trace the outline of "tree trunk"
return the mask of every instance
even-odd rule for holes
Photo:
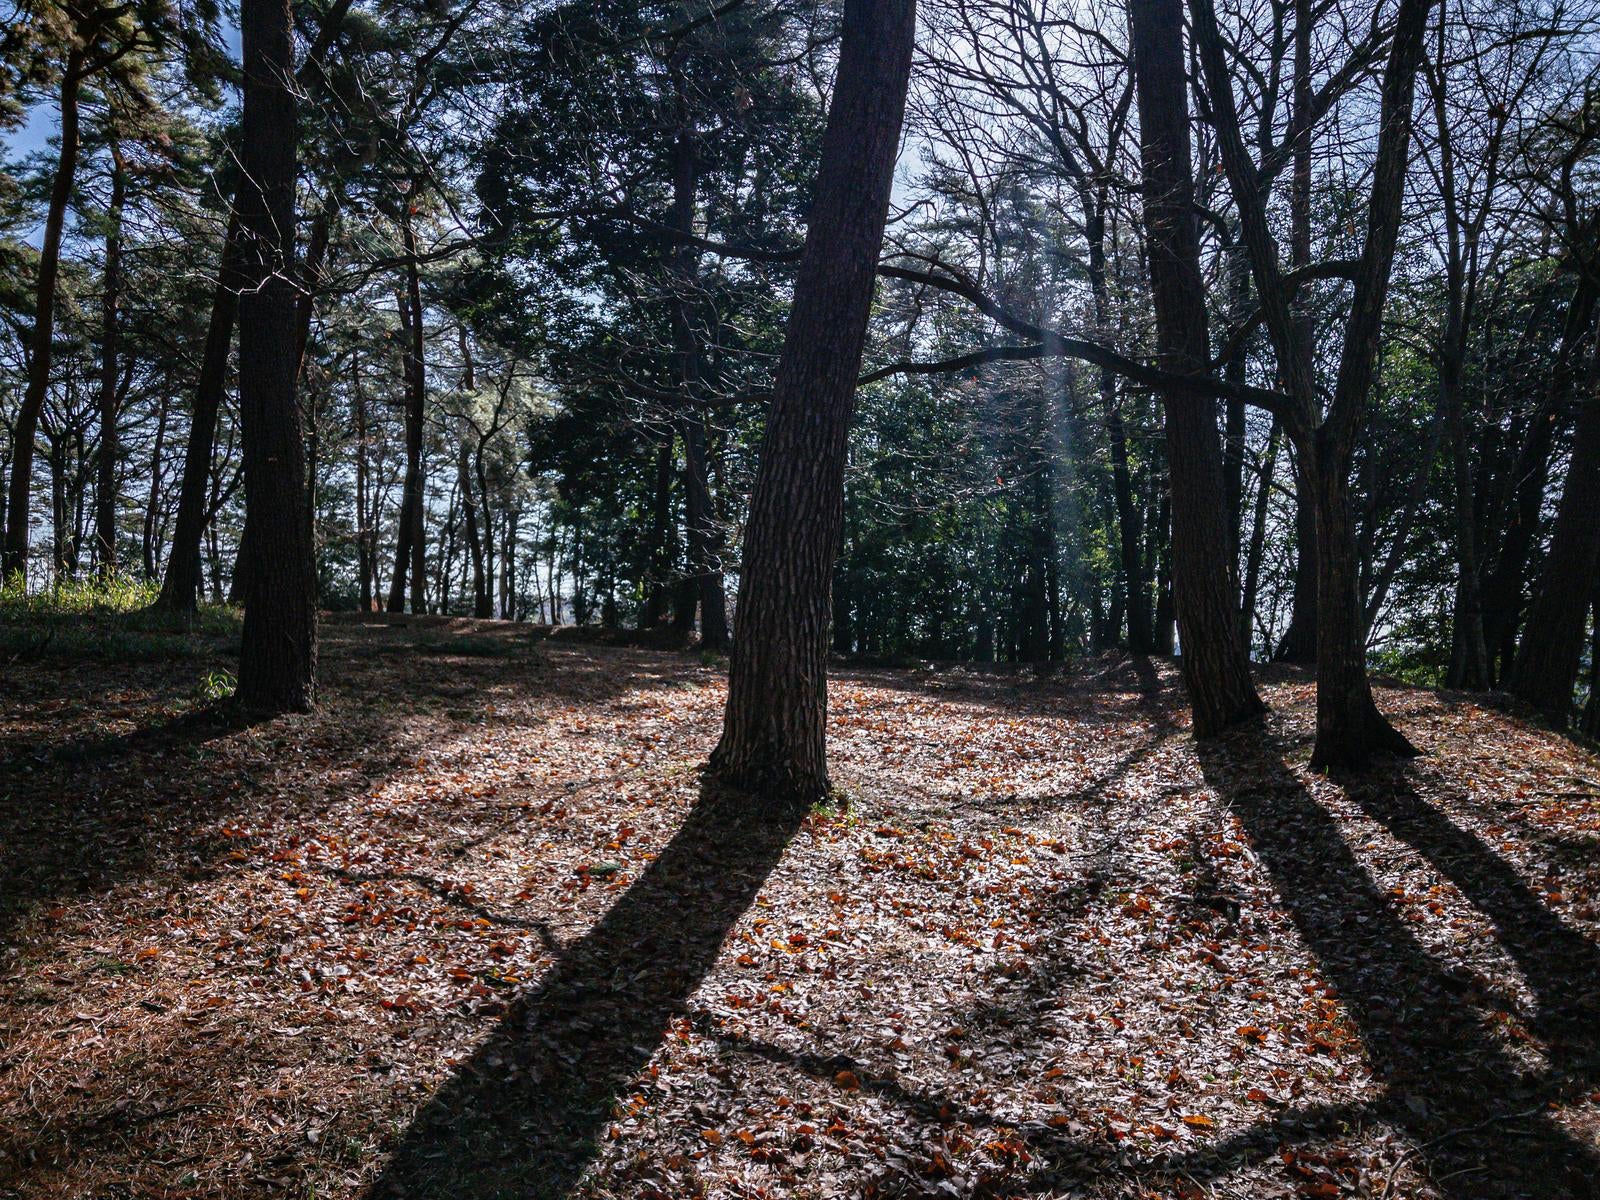
[[[55,305],[61,245],[65,220],[73,187],[80,140],[79,117],[79,91],[83,51],[74,43],[68,54],[60,85],[60,152],[50,194],[35,289],[34,322],[30,340],[27,383],[13,430],[13,459],[8,498],[4,548],[0,556],[0,581],[27,574],[30,533],[29,508],[37,431],[49,386],[52,363]]]
[[[1295,510],[1296,538],[1296,561],[1290,622],[1273,656],[1276,661],[1306,665],[1316,663],[1318,640],[1317,604],[1318,588],[1317,520],[1308,471],[1297,450],[1295,460],[1296,473]]]
[[[1312,767],[1363,767],[1372,753],[1415,754],[1414,748],[1380,714],[1372,698],[1365,662],[1365,632],[1357,595],[1355,539],[1348,490],[1347,456],[1318,447],[1302,449],[1302,481],[1310,487],[1318,523],[1318,576],[1317,741],[1313,752]],[[1308,477],[1307,466],[1317,460]]]
[[[220,260],[186,448],[180,491],[167,570],[156,606],[172,611],[194,611],[200,580],[200,543],[206,520],[207,496],[218,418],[225,388],[229,355],[242,283],[238,195],[231,208]]]
[[[1592,739],[1600,739],[1600,580],[1597,580],[1591,604],[1592,614],[1592,629],[1589,649],[1590,663],[1588,683],[1588,695],[1579,726],[1581,732]]]
[[[645,597],[640,620],[641,628],[655,628],[666,618],[670,583],[674,558],[673,535],[671,516],[671,487],[674,438],[670,428],[663,436],[657,449],[649,547],[648,577],[645,582]]]
[[[1267,516],[1281,437],[1281,423],[1274,418],[1262,460],[1253,515],[1251,537],[1246,551],[1241,608],[1241,639],[1248,657],[1253,639],[1254,614],[1259,590],[1260,574],[1264,553]]]
[[[1537,708],[1559,729],[1568,726],[1583,647],[1585,621],[1600,561],[1600,354],[1593,355],[1569,466],[1550,547],[1532,603],[1507,690]]]
[[[121,282],[121,232],[126,190],[126,178],[119,146],[113,140],[111,145],[112,163],[110,204],[108,208],[102,304],[102,336],[99,399],[100,441],[98,451],[96,494],[96,559],[101,579],[110,579],[117,571],[116,520],[117,509],[116,474],[120,450],[117,425],[119,420],[118,359],[119,310]]]
[[[1311,0],[1295,0],[1295,14],[1292,118],[1296,132],[1292,160],[1290,192],[1291,228],[1291,267],[1298,268],[1308,265],[1311,257],[1311,198],[1313,131],[1309,125],[1313,96],[1311,74]],[[1300,463],[1296,445],[1296,564],[1290,622],[1274,656],[1279,661],[1307,665],[1316,662],[1318,639],[1317,612],[1318,579],[1315,501],[1308,484],[1310,469]],[[1298,357],[1297,377],[1308,382],[1315,377],[1315,316],[1304,287],[1293,295],[1294,352]]]
[[[374,606],[374,570],[372,538],[368,523],[369,485],[367,411],[365,394],[360,374],[359,355],[351,354],[351,386],[353,399],[355,443],[355,521],[359,600],[362,613],[371,612]]]
[[[915,28],[915,0],[846,0],[839,62],[809,222],[749,513],[724,729],[710,765],[721,777],[779,807],[810,804],[828,791],[825,741],[827,656],[832,576],[842,537],[843,485],[850,423],[902,124]]]
[[[425,611],[422,450],[423,446],[425,389],[422,318],[416,244],[408,204],[402,204],[400,220],[407,258],[406,290],[400,301],[401,326],[406,348],[404,361],[407,399],[405,416],[406,462],[394,572],[391,581],[387,609],[393,613],[404,611],[409,575],[412,612],[419,613]]]
[[[166,390],[163,390],[158,401],[157,427],[152,449],[150,465],[149,486],[142,526],[142,562],[146,579],[155,579],[156,564],[159,557],[160,511],[165,446],[170,406]]]
[[[724,589],[710,489],[704,417],[697,406],[701,372],[699,340],[694,327],[692,297],[697,286],[698,251],[688,237],[693,234],[699,161],[697,139],[687,107],[681,73],[672,69],[679,105],[679,126],[673,158],[673,199],[670,223],[681,239],[672,252],[673,293],[672,326],[685,407],[679,422],[685,451],[686,510],[689,559],[700,609],[701,645],[709,649],[726,650],[729,638]]]
[[[1533,414],[1507,479],[1510,512],[1494,570],[1484,589],[1484,633],[1488,651],[1505,675],[1514,662],[1516,638],[1530,554],[1538,533],[1545,496],[1549,461],[1555,434],[1565,412],[1593,329],[1596,305],[1600,300],[1600,283],[1591,271],[1581,271],[1567,308],[1560,345],[1543,398]]]
[[[1363,250],[1358,264],[1334,393],[1326,418],[1302,447],[1303,464],[1313,467],[1312,486],[1317,505],[1318,611],[1318,724],[1311,766],[1363,768],[1374,754],[1413,756],[1419,751],[1376,710],[1365,668],[1365,623],[1358,593],[1356,548],[1348,482],[1355,439],[1363,423],[1376,369],[1383,315],[1398,234],[1411,143],[1412,110],[1430,0],[1401,0],[1382,86],[1378,141]]]
[[[1230,541],[1227,530],[1222,463],[1214,402],[1170,394],[1164,397],[1171,521],[1173,596],[1179,628],[1182,672],[1189,694],[1195,735],[1210,736],[1265,710],[1254,688],[1240,635],[1237,599],[1228,565]],[[1140,126],[1145,213],[1159,356],[1166,369],[1186,373],[1204,369],[1210,354],[1194,205],[1181,0],[1132,0],[1129,11]]]
[[[239,303],[240,409],[246,503],[246,537],[253,562],[245,571],[245,605],[237,699],[246,710],[267,712],[306,711],[314,703],[316,653],[315,566],[304,511],[305,465],[300,416],[295,397],[294,191],[296,182],[297,128],[293,74],[292,17],[288,0],[242,0],[241,9],[244,78],[240,193],[241,268],[246,286]]]
[[[1113,490],[1117,515],[1119,546],[1127,608],[1128,648],[1133,654],[1150,654],[1154,648],[1151,627],[1150,605],[1142,552],[1143,528],[1140,509],[1135,499],[1128,456],[1126,433],[1113,378],[1105,371],[1102,380],[1101,396],[1106,403],[1107,423],[1113,470]],[[1105,383],[1109,378],[1111,395],[1108,400]],[[1112,638],[1118,637],[1120,629],[1112,629]]]

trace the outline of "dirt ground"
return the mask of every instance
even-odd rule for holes
[[[1600,1196],[1600,757],[1469,697],[1385,688],[1379,700],[1427,757],[1348,780],[1308,772],[1313,688],[1293,672],[1264,682],[1273,712],[1263,728],[1196,746],[1171,664],[1104,658],[1052,679],[1000,670],[843,671],[832,684],[831,760],[848,803],[790,824],[756,821],[699,785],[721,716],[722,668],[690,655],[585,645],[494,622],[340,619],[324,627],[321,711],[248,727],[213,716],[204,678],[226,655],[134,664],[46,657],[0,670],[0,1197],[1168,1197],[1573,1197]]]

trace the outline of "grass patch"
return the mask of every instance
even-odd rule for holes
[[[32,593],[14,581],[0,588],[0,663],[77,657],[108,662],[143,662],[206,657],[235,648],[243,619],[238,609],[204,607],[194,614],[171,613],[151,608],[160,590],[153,582],[121,577],[105,580],[61,581]]]

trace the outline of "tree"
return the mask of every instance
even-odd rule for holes
[[[1190,395],[1163,395],[1171,497],[1173,590],[1182,645],[1182,668],[1192,707],[1195,735],[1209,736],[1265,710],[1251,680],[1229,563],[1234,543],[1227,530],[1222,458],[1214,400]],[[1144,197],[1152,291],[1162,367],[1179,375],[1206,371],[1210,349],[1195,216],[1180,0],[1132,0],[1129,10],[1141,127]]]
[[[749,513],[723,735],[711,758],[712,771],[735,786],[768,796],[777,805],[812,802],[826,794],[826,665],[832,572],[841,541],[844,467],[856,386],[901,130],[915,29],[915,0],[846,0],[839,64],[817,175],[814,200]]]
[[[316,654],[315,564],[304,500],[305,457],[296,384],[294,237],[297,120],[293,78],[292,17],[288,0],[244,0],[241,9],[244,72],[239,205],[241,276],[244,289],[239,302],[240,408],[242,428],[247,537],[255,561],[245,577],[245,610],[237,698],[245,709],[271,712],[304,711],[314,703]]]
[[[15,451],[7,498],[4,547],[0,552],[0,578],[27,574],[30,533],[29,510],[35,439],[51,378],[61,246],[81,148],[80,110],[84,88],[95,79],[109,78],[135,98],[143,96],[143,55],[177,45],[187,57],[192,81],[203,78],[212,66],[217,11],[214,2],[176,8],[165,0],[144,0],[131,4],[106,3],[101,0],[71,0],[43,24],[61,44],[62,60],[58,83],[60,135],[35,284],[27,383],[17,416],[13,439]]]
[[[1571,717],[1574,689],[1584,648],[1585,622],[1600,565],[1600,352],[1592,356],[1569,467],[1550,548],[1531,604],[1527,624],[1508,683],[1508,690],[1540,710],[1557,728],[1565,728]]]
[[[1311,495],[1316,515],[1318,719],[1312,765],[1361,767],[1376,753],[1415,754],[1415,748],[1378,713],[1365,668],[1365,627],[1359,602],[1355,537],[1350,499],[1350,467],[1374,375],[1383,311],[1393,265],[1411,143],[1412,108],[1431,0],[1402,0],[1395,19],[1381,85],[1377,146],[1361,251],[1349,272],[1353,286],[1332,400],[1324,413],[1304,349],[1305,327],[1294,318],[1293,297],[1296,285],[1285,276],[1266,217],[1262,173],[1245,146],[1223,42],[1212,0],[1190,0],[1195,39],[1206,85],[1211,122],[1239,218],[1265,325],[1274,346],[1291,403],[1279,411],[1297,448],[1302,490]],[[1297,113],[1292,137],[1307,136],[1313,113]]]

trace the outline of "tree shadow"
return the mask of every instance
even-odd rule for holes
[[[1346,843],[1335,818],[1304,787],[1263,732],[1249,729],[1197,745],[1205,778],[1245,828],[1288,913],[1357,1026],[1375,1076],[1387,1089],[1378,1113],[1407,1132],[1436,1185],[1448,1197],[1524,1197],[1563,1200],[1600,1195],[1600,1155],[1552,1122],[1546,1106],[1555,1093],[1549,1073],[1521,1065],[1489,1034],[1488,1015],[1477,1009],[1403,922]],[[1539,937],[1563,937],[1529,908],[1539,903],[1492,852],[1411,795],[1385,796],[1379,780],[1364,801],[1461,883],[1469,898],[1486,904],[1518,959],[1536,966],[1529,980],[1542,997],[1556,994]]]
[[[0,738],[0,944],[40,908],[104,892],[183,858],[186,873],[218,862],[226,848],[206,839],[219,820],[255,812],[269,803],[309,819],[320,808],[413,768],[406,752],[418,741],[414,722],[453,703],[502,693],[601,706],[631,687],[665,686],[676,673],[670,658],[625,651],[564,650],[557,657],[465,654],[444,681],[440,667],[429,668],[429,687],[405,691],[391,681],[421,649],[389,627],[335,624],[323,644],[327,697],[317,713],[264,721],[223,702],[168,715],[160,710],[192,702],[192,683],[163,664],[123,668],[116,686],[150,692],[137,726],[124,732]],[[55,678],[103,667],[67,660],[32,674],[7,700],[19,711],[71,690]],[[309,754],[321,769],[351,776],[320,793],[292,774]],[[271,762],[257,750],[232,755],[228,740],[248,731],[274,748]],[[350,672],[347,664],[358,658],[377,667]],[[515,628],[502,641],[521,636]]]
[[[1561,921],[1527,886],[1515,870],[1476,835],[1458,825],[1417,791],[1415,769],[1396,765],[1379,775],[1351,781],[1345,791],[1367,814],[1420,854],[1496,926],[1498,943],[1515,959],[1539,1005],[1530,1027],[1551,1042],[1558,1058],[1595,1051],[1600,1043],[1600,951],[1590,939]]]
[[[647,1066],[671,1021],[685,1011],[688,999],[711,970],[732,927],[750,906],[803,820],[803,814],[764,813],[755,799],[708,785],[672,841],[586,935],[567,949],[538,985],[515,1002],[492,1034],[416,1116],[370,1194],[375,1197],[559,1197],[568,1193],[593,1157],[616,1092]]]

